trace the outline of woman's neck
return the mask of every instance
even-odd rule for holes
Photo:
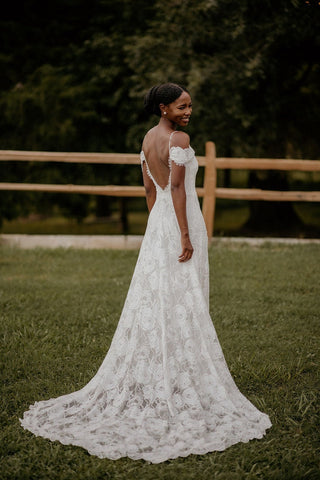
[[[161,128],[169,132],[175,131],[177,128],[177,124],[164,117],[161,117],[158,126]]]

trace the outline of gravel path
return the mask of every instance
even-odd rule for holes
[[[130,235],[126,236],[122,235],[35,235],[13,234],[0,234],[0,245],[13,246],[25,249],[31,249],[36,247],[49,248],[66,248],[95,249],[139,249],[143,236],[138,236]],[[226,243],[247,244],[254,246],[258,246],[265,243],[294,245],[299,244],[320,244],[320,239],[279,238],[227,237],[213,237],[212,242],[214,244]]]

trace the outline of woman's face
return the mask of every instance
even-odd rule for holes
[[[179,98],[173,102],[167,105],[164,105],[162,109],[164,114],[165,111],[164,117],[176,124],[183,127],[187,126],[192,112],[192,102],[189,93],[183,91]]]

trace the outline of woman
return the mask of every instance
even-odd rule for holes
[[[146,231],[123,310],[109,350],[97,374],[83,389],[61,397],[35,403],[24,415],[21,425],[37,435],[64,443],[81,446],[101,458],[116,459],[125,456],[157,463],[177,457],[224,449],[238,442],[262,437],[271,424],[268,416],[258,410],[240,393],[229,372],[209,313],[207,235],[195,188],[195,178],[198,165],[187,134],[176,130],[177,126],[184,127],[188,125],[192,109],[191,99],[187,89],[168,82],[152,88],[145,97],[145,110],[160,116],[160,122],[145,135],[141,155],[143,177],[150,214]]]

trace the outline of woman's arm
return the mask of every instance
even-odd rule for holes
[[[172,162],[171,193],[174,207],[180,229],[181,235],[181,242],[182,252],[179,257],[179,261],[182,262],[189,260],[192,256],[193,252],[193,248],[190,240],[189,235],[188,225],[186,211],[186,196],[184,183],[185,171],[185,167],[176,165]]]
[[[142,169],[143,177],[143,181],[146,193],[146,196],[147,206],[150,214],[156,200],[156,189],[154,184],[151,179],[148,175],[146,166],[145,162],[143,162]]]
[[[186,209],[186,196],[184,180],[185,182],[185,166],[181,165],[177,165],[172,161],[171,170],[171,193],[174,207],[181,233],[181,242],[182,252],[179,257],[179,261],[182,262],[188,261],[192,256],[193,252],[193,248],[189,237],[189,233]],[[189,145],[189,137],[185,133],[179,132],[179,135],[175,135],[176,139],[175,146],[179,146],[186,149]]]

